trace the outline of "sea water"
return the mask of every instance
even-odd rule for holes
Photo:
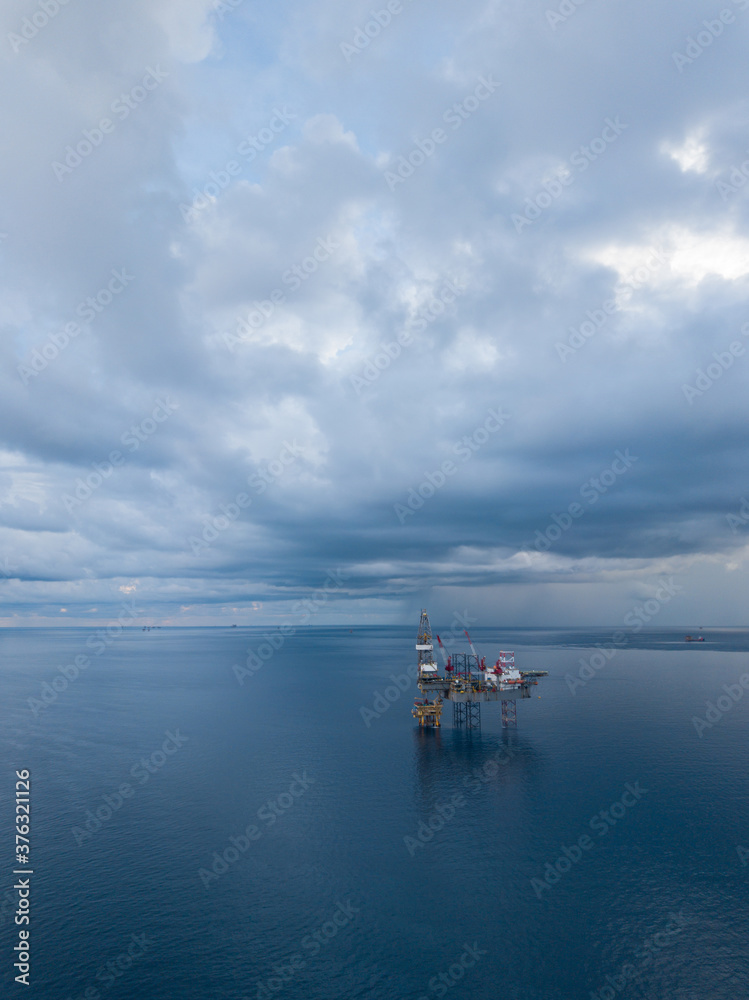
[[[190,1000],[484,998],[496,1000],[585,1000],[613,997],[728,1000],[749,997],[749,697],[749,630],[704,629],[705,643],[684,643],[684,630],[645,628],[613,643],[615,629],[472,629],[472,638],[487,661],[514,647],[518,667],[550,672],[517,707],[517,729],[502,729],[499,704],[482,705],[480,730],[456,730],[446,702],[440,730],[419,730],[412,717],[415,627],[317,628],[131,629],[96,640],[96,629],[3,629],[1,642],[0,959],[4,996],[38,996],[48,1000]],[[31,771],[30,990],[14,982],[18,898],[13,826],[16,770]]]

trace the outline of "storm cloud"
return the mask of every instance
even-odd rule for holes
[[[749,535],[746,399],[749,380],[749,110],[746,61],[749,0],[689,0],[674,6],[612,0],[504,0],[276,3],[194,0],[45,0],[36,5],[15,0],[0,13],[3,157],[0,163],[0,446],[0,581],[5,625],[84,623],[111,619],[124,598],[135,600],[144,622],[213,624],[293,622],[305,600],[316,599],[314,622],[411,622],[426,603],[438,618],[469,607],[488,624],[610,624],[674,575],[683,590],[663,612],[662,623],[742,623]]]

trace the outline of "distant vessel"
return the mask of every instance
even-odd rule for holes
[[[704,636],[694,637],[688,634],[685,638],[685,642],[705,642]]]

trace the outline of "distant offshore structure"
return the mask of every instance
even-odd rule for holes
[[[412,712],[421,727],[440,727],[443,701],[453,702],[453,726],[480,729],[481,702],[500,701],[502,708],[502,727],[517,725],[516,706],[518,700],[531,697],[531,687],[537,685],[539,677],[548,676],[548,671],[520,671],[515,668],[514,652],[501,652],[493,667],[486,667],[485,658],[480,659],[466,630],[471,653],[456,653],[448,656],[438,636],[437,639],[444,663],[444,676],[440,676],[439,669],[433,655],[432,632],[427,611],[422,609],[417,638],[418,667],[417,684],[424,697],[416,700]]]

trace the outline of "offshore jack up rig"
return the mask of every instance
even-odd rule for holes
[[[517,700],[531,698],[531,687],[537,685],[539,677],[547,676],[549,671],[520,671],[515,667],[514,652],[501,652],[494,666],[487,667],[484,657],[479,657],[467,631],[465,633],[472,653],[454,653],[448,656],[438,635],[436,636],[443,660],[445,674],[441,676],[433,655],[432,631],[426,609],[421,612],[416,648],[418,655],[417,684],[423,697],[416,699],[412,712],[421,727],[440,727],[443,701],[451,701],[453,705],[453,726],[480,729],[481,702],[501,701],[502,728],[517,725],[516,712]]]

